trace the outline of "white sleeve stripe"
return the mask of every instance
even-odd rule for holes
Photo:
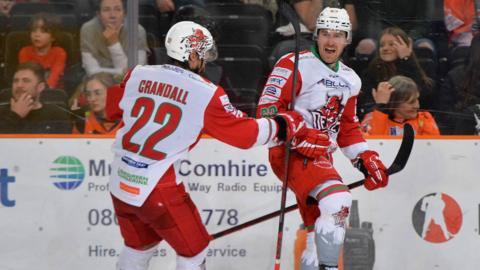
[[[351,160],[356,158],[358,154],[359,154],[369,149],[368,146],[369,145],[365,142],[360,142],[362,143],[358,143],[345,147],[341,148],[341,150],[345,156]]]
[[[275,123],[274,120],[266,118],[259,118],[261,119],[256,119],[258,126],[258,132],[257,139],[254,145],[253,146],[265,145],[266,144],[273,140],[276,137],[277,129],[276,121]]]

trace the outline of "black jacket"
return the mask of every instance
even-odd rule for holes
[[[435,105],[435,117],[442,134],[471,135],[479,133],[476,127],[478,124],[473,113],[479,114],[478,104],[480,104],[480,83],[477,82],[477,88],[473,92],[471,99],[467,102],[462,101],[461,93],[463,90],[465,79],[465,65],[460,65],[449,71],[436,96]]]
[[[0,106],[0,133],[5,134],[68,134],[72,133],[72,121],[70,115],[66,109],[62,107],[48,104],[43,104],[42,108],[36,110],[32,110],[25,118],[21,118],[18,114],[10,110],[10,104]]]

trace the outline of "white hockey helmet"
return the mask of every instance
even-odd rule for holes
[[[342,31],[346,32],[347,38],[347,44],[350,44],[352,39],[351,25],[348,13],[345,9],[335,8],[326,7],[320,14],[317,19],[316,23],[315,36],[317,36],[320,29],[326,29],[333,30]]]
[[[216,47],[211,33],[204,27],[196,23],[189,21],[181,21],[172,26],[167,33],[165,40],[166,51],[168,56],[181,62],[185,62],[189,60],[189,56],[191,52],[196,52],[199,56],[200,59],[210,62],[215,60],[217,57]]]

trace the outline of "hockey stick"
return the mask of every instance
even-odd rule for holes
[[[300,31],[300,27],[299,20],[296,13],[290,5],[285,1],[279,1],[279,10],[282,15],[291,23],[294,29],[295,33],[294,67],[293,70],[291,101],[291,105],[289,109],[293,111],[295,107],[296,89],[297,79],[298,63],[299,53]],[[275,258],[274,270],[280,270],[280,263],[282,247],[283,233],[285,212],[287,191],[288,189],[288,183],[290,151],[290,146],[291,142],[287,142],[286,146],[284,170],[284,179],[282,187],[278,229]]]
[[[392,175],[402,170],[406,165],[413,147],[414,139],[414,132],[412,126],[406,123],[404,127],[404,132],[401,144],[397,154],[393,162],[387,170],[387,175]],[[214,234],[211,236],[215,239],[228,235],[243,229],[257,224],[275,217],[279,216],[282,210],[278,210],[252,220]],[[363,179],[352,183],[348,185],[349,189],[353,189],[359,187],[364,183],[365,179]],[[286,213],[290,212],[298,208],[297,203],[288,207],[283,210]]]

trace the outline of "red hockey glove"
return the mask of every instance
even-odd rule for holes
[[[284,141],[288,141],[292,139],[296,134],[300,132],[300,133],[305,132],[306,125],[301,114],[295,111],[284,111],[286,112],[278,113],[273,119],[277,122],[278,126],[277,139]]]
[[[364,184],[365,188],[369,190],[373,190],[378,188],[387,186],[388,182],[388,176],[386,172],[386,168],[380,160],[377,152],[371,150],[367,150],[367,151],[360,153],[357,157],[353,162],[354,166],[360,170],[365,176],[365,180]]]
[[[310,128],[306,128],[306,132],[302,132],[305,134],[297,134],[292,140],[292,145],[291,149],[295,149],[299,153],[308,158],[315,159],[321,156],[327,156],[329,148],[331,144],[329,138],[329,137],[326,133],[319,130]]]

